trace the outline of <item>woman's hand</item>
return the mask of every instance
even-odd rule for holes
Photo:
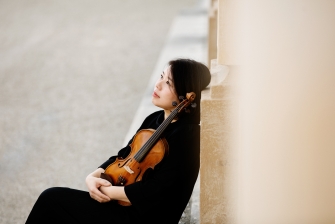
[[[88,188],[90,196],[97,201],[101,203],[108,202],[112,199],[106,195],[99,190],[99,188],[102,186],[106,186],[104,187],[112,186],[110,185],[112,184],[105,180],[100,178],[100,174],[105,171],[103,170],[105,169],[99,168],[90,174],[86,177],[86,184]]]
[[[125,193],[124,188],[125,187],[119,186],[113,186],[107,187],[101,186],[100,191],[111,198],[116,199],[114,200],[119,200],[127,202],[130,202],[128,198]]]

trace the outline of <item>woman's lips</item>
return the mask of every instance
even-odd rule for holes
[[[160,98],[159,95],[158,96],[156,92],[153,92],[152,96],[155,97]]]

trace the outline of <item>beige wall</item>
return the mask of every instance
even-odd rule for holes
[[[240,223],[270,224],[281,223],[335,223],[335,60],[335,1],[300,1],[296,0],[282,1],[257,0],[253,1],[219,0],[218,27],[218,63],[230,67],[227,78],[221,83],[213,83],[213,86],[221,85],[224,94],[219,100],[209,96],[204,98],[203,104],[210,112],[202,111],[202,133],[201,192],[200,218],[202,223]],[[206,120],[210,114],[210,118],[217,117],[216,125],[220,130],[207,131]],[[216,116],[210,108],[218,108]],[[228,105],[228,115],[222,105]],[[217,106],[207,106],[209,101]],[[212,148],[207,145],[217,145]]]
[[[227,173],[227,163],[231,161],[227,160],[227,153],[229,153],[229,138],[231,137],[230,133],[226,131],[232,120],[230,110],[231,105],[230,94],[224,91],[229,89],[230,83],[224,79],[228,72],[227,66],[213,64],[211,71],[212,75],[211,88],[207,90],[203,91],[201,105],[201,154],[200,185],[201,192],[200,195],[200,212],[201,223],[222,223],[226,214],[226,206],[227,200],[226,193],[228,185],[224,184],[228,181]]]
[[[208,57],[207,64],[210,65],[212,59],[216,59],[217,57],[217,24],[218,4],[218,0],[211,0],[208,14]]]

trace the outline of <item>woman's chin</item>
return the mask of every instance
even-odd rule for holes
[[[154,106],[159,107],[160,107],[155,100],[155,96],[154,98],[153,96],[151,101]]]

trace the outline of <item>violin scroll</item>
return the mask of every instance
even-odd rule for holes
[[[193,92],[191,92],[186,94],[186,99],[182,99],[184,100],[176,107],[176,109],[178,112],[179,113],[184,110],[185,111],[189,110],[187,108],[190,104],[192,108],[195,108],[196,104],[191,102],[195,101],[194,100],[196,96],[197,95]],[[181,98],[180,96],[179,98]]]

